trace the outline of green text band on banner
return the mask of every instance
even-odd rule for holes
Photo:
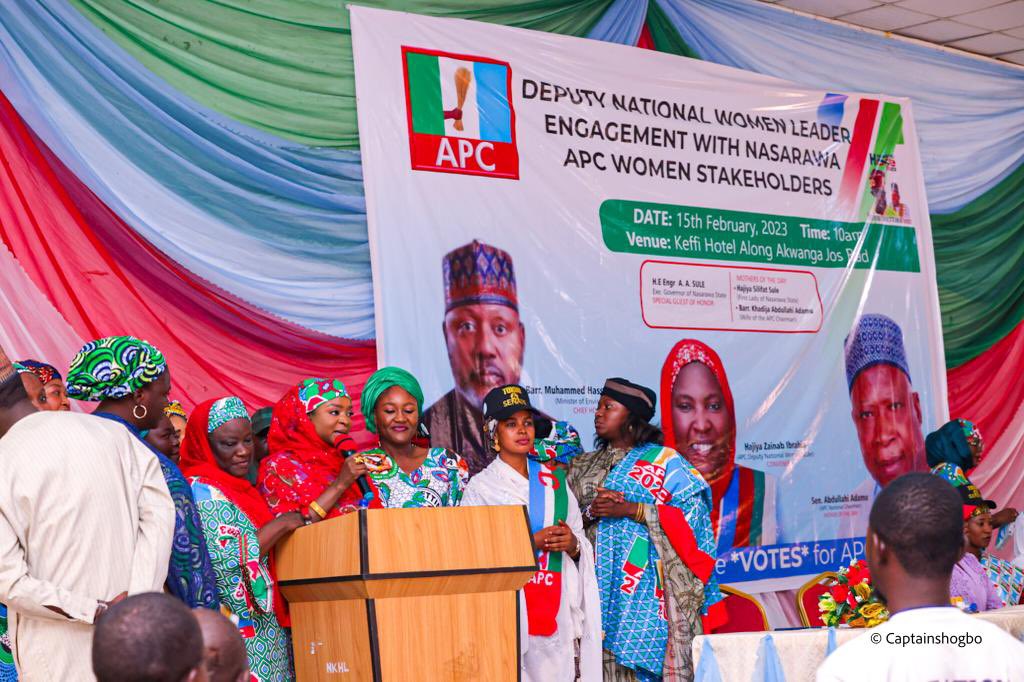
[[[608,200],[599,208],[604,243],[611,251],[680,257],[840,268],[849,267],[910,272],[920,272],[916,234],[913,227],[880,223],[856,223],[724,210],[713,210],[687,206]]]

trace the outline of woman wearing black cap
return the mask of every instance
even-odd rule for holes
[[[485,397],[483,406],[484,442],[496,452],[496,457],[488,466],[469,480],[462,502],[463,506],[502,505],[527,505],[540,569],[521,592],[521,607],[526,609],[528,626],[522,636],[521,657],[522,680],[537,682],[571,682],[576,681],[578,644],[580,679],[601,681],[601,633],[600,600],[595,579],[592,547],[584,535],[579,507],[565,480],[565,472],[551,461],[541,462],[535,448],[535,438],[547,436],[552,424],[530,404],[528,393],[520,386],[512,384],[493,389]]]
[[[969,481],[968,475],[973,475],[973,471],[983,460],[985,452],[983,439],[980,431],[974,423],[965,419],[955,419],[948,422],[936,431],[929,434],[925,440],[927,463],[932,473],[945,479],[955,486],[959,485],[961,481]],[[991,515],[991,526],[996,530],[1014,522],[1019,514],[1015,508],[1007,507]]]
[[[707,484],[677,451],[663,445],[663,433],[650,422],[655,413],[656,394],[650,389],[621,378],[607,379],[595,413],[596,450],[573,460],[567,480],[582,508],[587,537],[596,549],[597,575],[604,616],[604,680],[618,682],[655,678],[669,680],[693,679],[691,641],[719,618],[721,596],[714,575],[715,540],[710,518],[711,493]]]

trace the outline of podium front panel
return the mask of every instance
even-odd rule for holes
[[[379,670],[374,669],[374,656],[367,602],[359,600],[340,600],[297,603],[291,605],[292,631],[292,642],[297,681],[303,682],[327,682],[341,680],[348,682],[378,682]]]
[[[292,606],[293,646],[297,678],[299,682],[460,682],[516,682],[519,678],[519,603],[517,592],[489,592],[476,594],[304,603]]]
[[[538,569],[527,515],[524,506],[476,507],[362,510],[295,530],[277,549],[277,574],[280,588],[289,603],[333,600],[425,596],[435,594],[515,590],[527,582]]]
[[[362,573],[361,558],[360,514],[352,513],[298,528],[282,540],[276,548],[276,570],[279,582],[296,580],[314,583],[342,579],[358,579]],[[286,591],[285,596],[292,601]]]
[[[514,682],[519,679],[518,595],[514,592],[491,592],[485,593],[375,600],[376,626],[382,682]]]
[[[291,604],[294,655],[298,682],[345,680],[353,682],[501,682],[519,679],[519,612],[517,591],[536,573],[537,565],[527,514],[523,506],[364,510],[301,528],[280,544],[277,551],[277,575],[280,589]]]

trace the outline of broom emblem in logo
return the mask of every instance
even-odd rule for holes
[[[512,70],[508,63],[489,58],[440,52],[403,46],[405,89],[409,129],[411,169],[514,179],[520,177],[513,105]]]
[[[454,77],[457,99],[457,103],[454,109],[444,111],[444,119],[454,119],[454,129],[460,132],[464,130],[462,119],[463,115],[462,109],[465,103],[467,92],[472,79],[471,71],[464,67],[460,67],[455,72]]]

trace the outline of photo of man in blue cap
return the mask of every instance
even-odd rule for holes
[[[882,314],[865,314],[858,319],[845,342],[846,373],[852,406],[852,414],[865,466],[878,486],[882,487],[903,474],[915,471],[927,471],[925,443],[922,428],[922,413],[919,394],[913,390],[901,329],[894,320]]]

